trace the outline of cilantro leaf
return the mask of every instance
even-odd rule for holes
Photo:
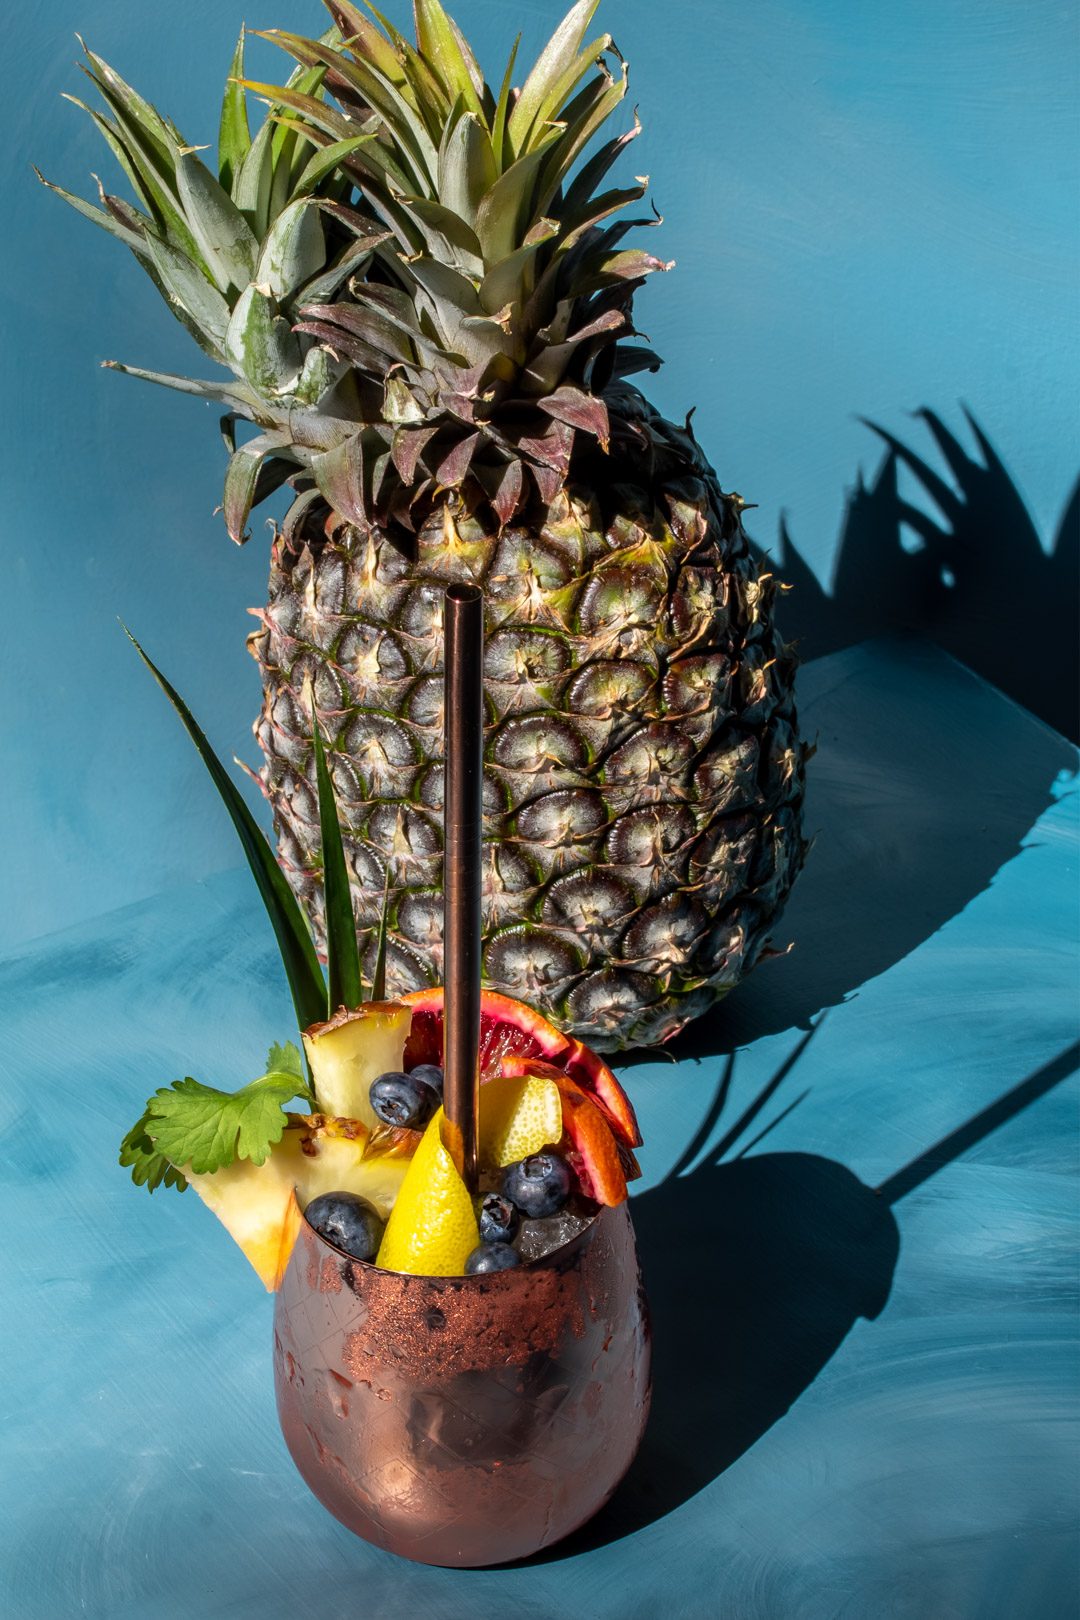
[[[154,1142],[147,1133],[149,1114],[145,1112],[122,1140],[119,1156],[120,1166],[131,1168],[133,1181],[137,1186],[145,1185],[151,1194],[159,1185],[174,1186],[180,1191],[185,1190],[188,1184],[186,1179],[155,1146]]]
[[[277,1072],[295,1076],[301,1083],[302,1090],[306,1083],[302,1060],[299,1050],[293,1042],[288,1042],[283,1045],[278,1043],[271,1044],[266,1065],[267,1073]]]
[[[157,1091],[147,1104],[148,1121],[146,1131],[155,1146],[172,1164],[188,1166],[196,1174],[216,1171],[242,1157],[260,1166],[282,1135],[287,1122],[283,1107],[304,1085],[295,1074],[274,1069],[231,1095],[187,1077]]]
[[[162,1183],[183,1190],[188,1183],[180,1165],[196,1174],[215,1172],[241,1158],[263,1165],[273,1145],[281,1140],[287,1121],[285,1105],[297,1095],[309,1095],[300,1052],[293,1043],[271,1046],[266,1073],[233,1094],[219,1090],[187,1077],[157,1091],[149,1100],[142,1115],[120,1144],[120,1165],[131,1168],[133,1182],[152,1191]]]

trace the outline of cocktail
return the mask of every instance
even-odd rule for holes
[[[327,980],[269,849],[179,697],[154,669],[201,750],[238,826],[277,933],[303,1033],[304,1060],[295,1045],[272,1047],[265,1074],[234,1095],[186,1079],[156,1093],[121,1149],[137,1183],[192,1186],[239,1243],[268,1288],[275,1291],[274,1371],[281,1426],[293,1460],[319,1500],[360,1536],[410,1558],[441,1564],[482,1566],[527,1555],[571,1532],[609,1498],[636,1453],[648,1412],[650,1336],[626,1195],[640,1139],[632,1106],[606,1062],[520,1002],[481,989],[479,966],[483,606],[479,589],[453,586],[446,592],[446,986],[384,1000],[385,921],[367,1001],[334,798],[320,735],[316,747],[327,920]]]
[[[560,1061],[577,1066],[569,1042],[549,1060],[533,1056],[539,1035],[553,1045],[551,1026],[531,1031],[527,1010],[493,995],[485,1001],[482,1026],[487,1059],[479,1094],[480,1193],[471,1200],[441,1139],[437,1104],[406,1169],[385,1226],[370,1219],[370,1204],[333,1193],[309,1204],[276,1298],[274,1368],[282,1430],[297,1467],[320,1500],[354,1531],[386,1548],[428,1563],[478,1565],[523,1556],[565,1535],[593,1513],[614,1490],[637,1450],[648,1407],[648,1333],[625,1190],[623,1162],[611,1117]],[[414,1001],[400,1065],[425,1080],[443,1029],[439,996],[423,994]],[[375,1101],[409,1094],[396,1077],[370,1086]],[[366,1018],[397,1020],[397,1009],[362,1009],[357,1037]]]

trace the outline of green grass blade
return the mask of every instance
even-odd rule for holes
[[[303,914],[265,838],[239,792],[181,697],[158,669],[125,625],[125,633],[176,711],[202,759],[237,831],[244,853],[277,938],[300,1030],[326,1018],[326,989],[320,965]]]
[[[434,69],[451,102],[460,95],[469,109],[483,125],[484,115],[479,86],[474,81],[475,63],[466,59],[460,40],[438,0],[414,0],[414,14],[419,52]]]
[[[122,242],[140,257],[145,258],[147,251],[144,240],[122,225],[110,214],[50,181],[35,167],[34,172],[43,185],[60,197],[79,213],[101,227]]]
[[[508,124],[514,67],[522,36],[519,32],[514,42],[508,60],[491,126],[491,134],[494,156],[500,172],[513,160],[514,154],[508,139]]]
[[[252,143],[248,119],[245,93],[240,83],[244,75],[244,55],[245,33],[242,27],[230,68],[223,96],[219,126],[218,159],[219,178],[222,186],[232,193],[246,155]]]
[[[258,243],[243,213],[194,151],[185,151],[180,156],[177,167],[178,190],[185,214],[200,251],[201,256],[222,294],[233,288],[238,291],[246,287],[253,276],[258,255]]]
[[[327,1016],[332,1015],[341,1005],[353,1010],[362,1004],[363,992],[355,919],[338,815],[320,727],[314,720],[314,741],[323,866],[328,988]]]
[[[586,31],[598,7],[599,0],[578,0],[556,29],[527,77],[508,122],[508,130],[515,152],[522,154],[529,148],[531,132],[538,121],[543,126],[544,108],[550,108],[552,94],[581,51]]]
[[[386,1000],[386,964],[389,899],[389,866],[385,881],[383,902],[377,941],[376,959],[374,968],[370,1000],[377,1003]]]
[[[225,338],[231,317],[229,306],[222,295],[195,263],[171,243],[148,233],[144,239],[146,250],[157,274],[171,302],[186,312],[212,346],[209,350],[219,360],[223,361]]]

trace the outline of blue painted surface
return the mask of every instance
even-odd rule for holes
[[[307,1495],[276,1432],[270,1376],[270,1303],[237,1250],[193,1197],[136,1192],[114,1164],[115,1144],[150,1088],[185,1071],[231,1086],[250,1076],[268,1041],[289,1032],[288,999],[247,873],[219,874],[34,945],[0,963],[6,1122],[2,1146],[0,1584],[11,1620],[212,1616],[470,1620],[482,1613],[597,1620],[836,1620],[1062,1620],[1075,1612],[1077,830],[1074,750],[940,654],[918,646],[882,645],[844,652],[805,671],[804,706],[820,741],[808,810],[819,841],[788,920],[798,948],[755,976],[676,1048],[677,1067],[653,1055],[621,1069],[644,1121],[646,1177],[634,1203],[657,1327],[657,1403],[641,1462],[608,1510],[576,1540],[526,1568],[469,1573],[411,1567],[355,1541]]]
[[[633,65],[633,90],[647,125],[632,166],[649,172],[667,225],[654,239],[679,267],[643,296],[640,320],[668,361],[652,392],[676,418],[697,404],[697,425],[725,483],[759,504],[753,533],[772,545],[783,506],[802,554],[827,575],[848,485],[878,454],[857,413],[907,434],[906,410],[928,403],[955,419],[955,400],[965,397],[1015,473],[1044,537],[1051,534],[1076,471],[1076,190],[1075,21],[1071,7],[1018,0],[911,0],[904,5],[844,0],[681,1],[660,11],[646,0],[608,0],[606,19]],[[248,730],[259,700],[255,668],[242,652],[246,608],[263,600],[267,557],[261,537],[237,554],[214,515],[223,457],[211,410],[96,370],[107,356],[179,371],[203,361],[124,252],[35,186],[30,160],[62,184],[90,189],[88,170],[109,174],[108,156],[83,116],[56,98],[77,90],[75,28],[174,115],[192,141],[214,140],[219,88],[240,21],[315,29],[323,13],[313,0],[277,5],[204,0],[150,14],[142,0],[55,0],[48,8],[13,7],[5,38],[21,87],[0,109],[6,228],[2,279],[10,385],[2,402],[5,455],[3,676],[8,860],[0,873],[0,938],[14,944],[232,864],[230,836],[201,813],[203,787],[196,759],[173,747],[172,722],[114,626],[122,613],[184,690],[222,752],[255,756]],[[534,51],[564,0],[460,0],[454,9],[487,61],[499,61],[517,24]],[[258,69],[277,72],[280,58],[267,47]]]

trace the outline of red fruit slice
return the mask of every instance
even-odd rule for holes
[[[577,1176],[583,1192],[600,1204],[612,1206],[622,1203],[627,1198],[627,1181],[620,1149],[606,1115],[594,1099],[557,1067],[534,1059],[510,1054],[503,1059],[502,1072],[508,1075],[544,1075],[558,1086],[562,1101],[564,1133],[569,1145],[566,1157]]]
[[[510,1052],[558,1062],[571,1043],[533,1009],[500,994],[487,991],[482,994],[480,1044],[481,1073],[498,1073],[501,1057]],[[400,999],[412,1009],[412,1026],[405,1045],[404,1062],[407,1069],[424,1062],[441,1064],[443,1054],[443,988],[436,987],[407,994]]]
[[[561,1067],[588,1093],[594,1097],[610,1116],[616,1133],[630,1149],[642,1145],[642,1137],[633,1106],[611,1069],[598,1054],[577,1040],[571,1040],[568,1057],[559,1060]]]
[[[482,994],[480,1045],[481,1076],[500,1072],[501,1059],[509,1055],[534,1058],[553,1065],[572,1077],[580,1088],[594,1098],[618,1138],[631,1150],[643,1142],[632,1105],[609,1067],[588,1047],[567,1037],[528,1005],[486,989]],[[441,1063],[443,1054],[443,987],[408,993],[400,999],[412,1009],[412,1026],[404,1049],[404,1064],[407,1069],[421,1063]]]

